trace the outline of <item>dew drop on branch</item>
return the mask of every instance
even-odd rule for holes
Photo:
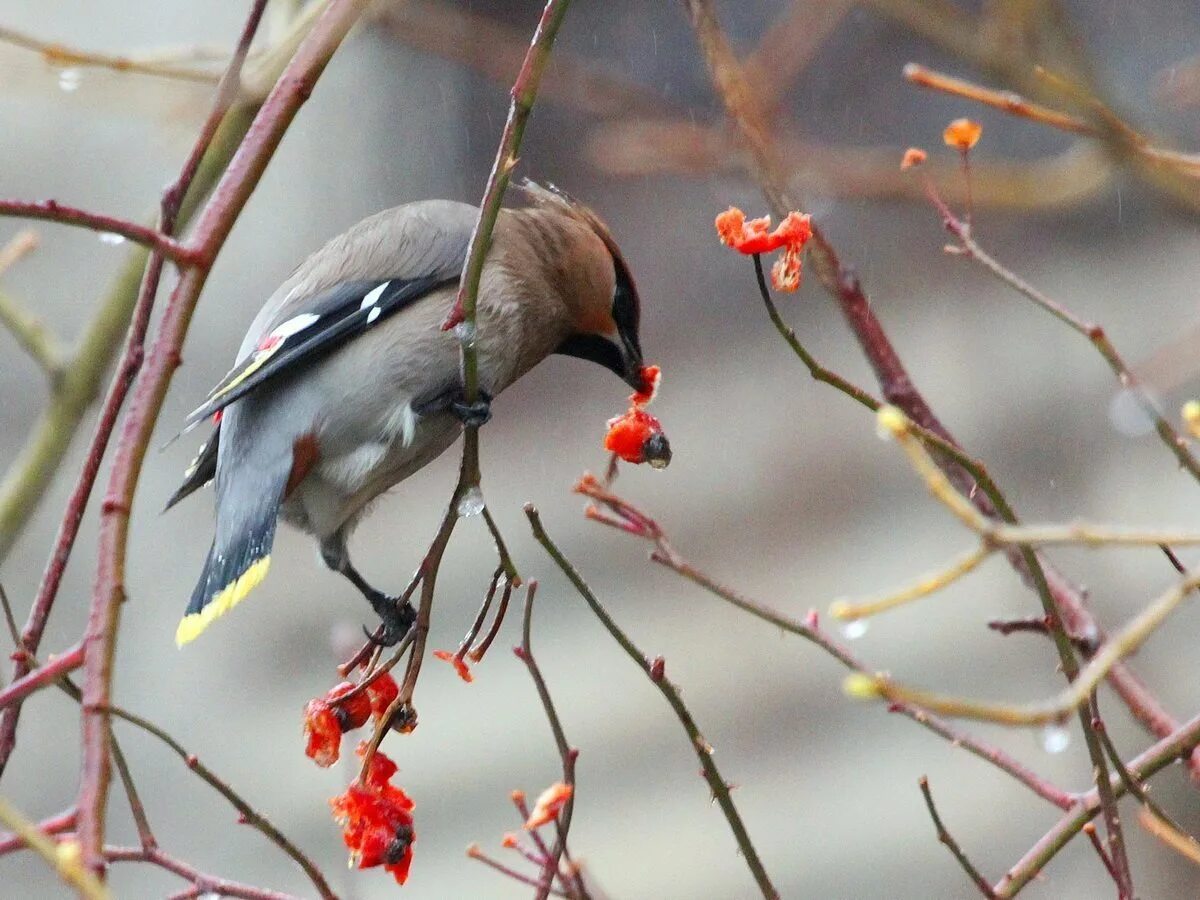
[[[842,625],[841,630],[843,637],[848,640],[856,640],[862,637],[867,633],[869,626],[868,620],[864,619],[855,619]]]
[[[453,330],[455,335],[459,341],[469,346],[474,346],[476,341],[476,327],[470,323],[464,321],[456,325]]]
[[[1058,754],[1064,752],[1069,746],[1071,741],[1070,732],[1063,726],[1055,724],[1049,724],[1042,729],[1039,736],[1042,747],[1048,754]]]
[[[58,77],[58,85],[61,91],[69,93],[73,92],[79,88],[82,78],[80,70],[73,68],[67,68],[60,71]]]
[[[485,503],[483,494],[478,486],[471,486],[463,495],[459,501],[457,508],[457,515],[462,518],[477,516],[483,511]]]
[[[108,245],[115,246],[122,244],[127,240],[124,236],[113,232],[100,232],[98,236],[101,243]]]

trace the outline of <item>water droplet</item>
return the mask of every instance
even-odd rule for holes
[[[845,623],[841,629],[843,636],[848,640],[856,640],[862,637],[867,633],[869,626],[868,620],[864,619],[857,619]]]
[[[66,68],[59,71],[58,83],[59,89],[67,93],[76,91],[80,85],[82,77],[80,70],[73,68]]]
[[[455,336],[462,342],[473,345],[476,338],[476,327],[470,323],[464,321],[455,326],[454,331]]]
[[[1056,724],[1051,724],[1044,727],[1039,735],[1044,751],[1051,754],[1058,754],[1063,752],[1070,746],[1071,738],[1070,733],[1067,728]]]
[[[105,244],[114,246],[122,244],[127,240],[123,235],[111,232],[99,232],[99,240]]]
[[[485,502],[482,492],[478,486],[472,486],[466,491],[460,500],[457,507],[457,512],[460,517],[471,517],[479,515],[484,509]]]

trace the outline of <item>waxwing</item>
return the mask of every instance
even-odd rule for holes
[[[216,536],[175,638],[180,646],[194,639],[211,621],[242,600],[266,576],[278,517],[317,538],[324,562],[356,585],[383,621],[385,642],[399,640],[413,620],[413,608],[370,586],[351,564],[346,539],[372,500],[440,455],[455,441],[465,423],[486,421],[489,400],[551,353],[593,360],[642,390],[638,297],[630,272],[606,227],[591,211],[556,190],[525,183],[529,207],[500,211],[479,286],[476,339],[482,399],[471,406],[462,401],[458,336],[442,327],[452,304],[479,209],[443,199],[409,203],[369,217],[332,240],[302,263],[265,303],[242,342],[236,366],[188,418],[188,427],[211,419],[216,425],[166,507],[215,480]]]

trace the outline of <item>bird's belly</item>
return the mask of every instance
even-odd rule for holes
[[[389,436],[385,431],[376,439],[353,444],[340,453],[340,441],[332,440],[329,450],[318,437],[321,454],[319,461],[284,504],[284,516],[291,523],[319,537],[331,535],[352,523],[376,497],[425,466],[448,448],[456,439],[461,430],[459,422],[451,415],[439,414],[417,421],[411,431],[411,441],[406,442],[403,429]]]

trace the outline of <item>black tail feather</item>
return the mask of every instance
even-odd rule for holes
[[[194,492],[210,483],[216,476],[220,433],[219,423],[208,439],[201,446],[192,462],[185,472],[184,481],[167,502],[163,510],[167,511],[180,501]]]

